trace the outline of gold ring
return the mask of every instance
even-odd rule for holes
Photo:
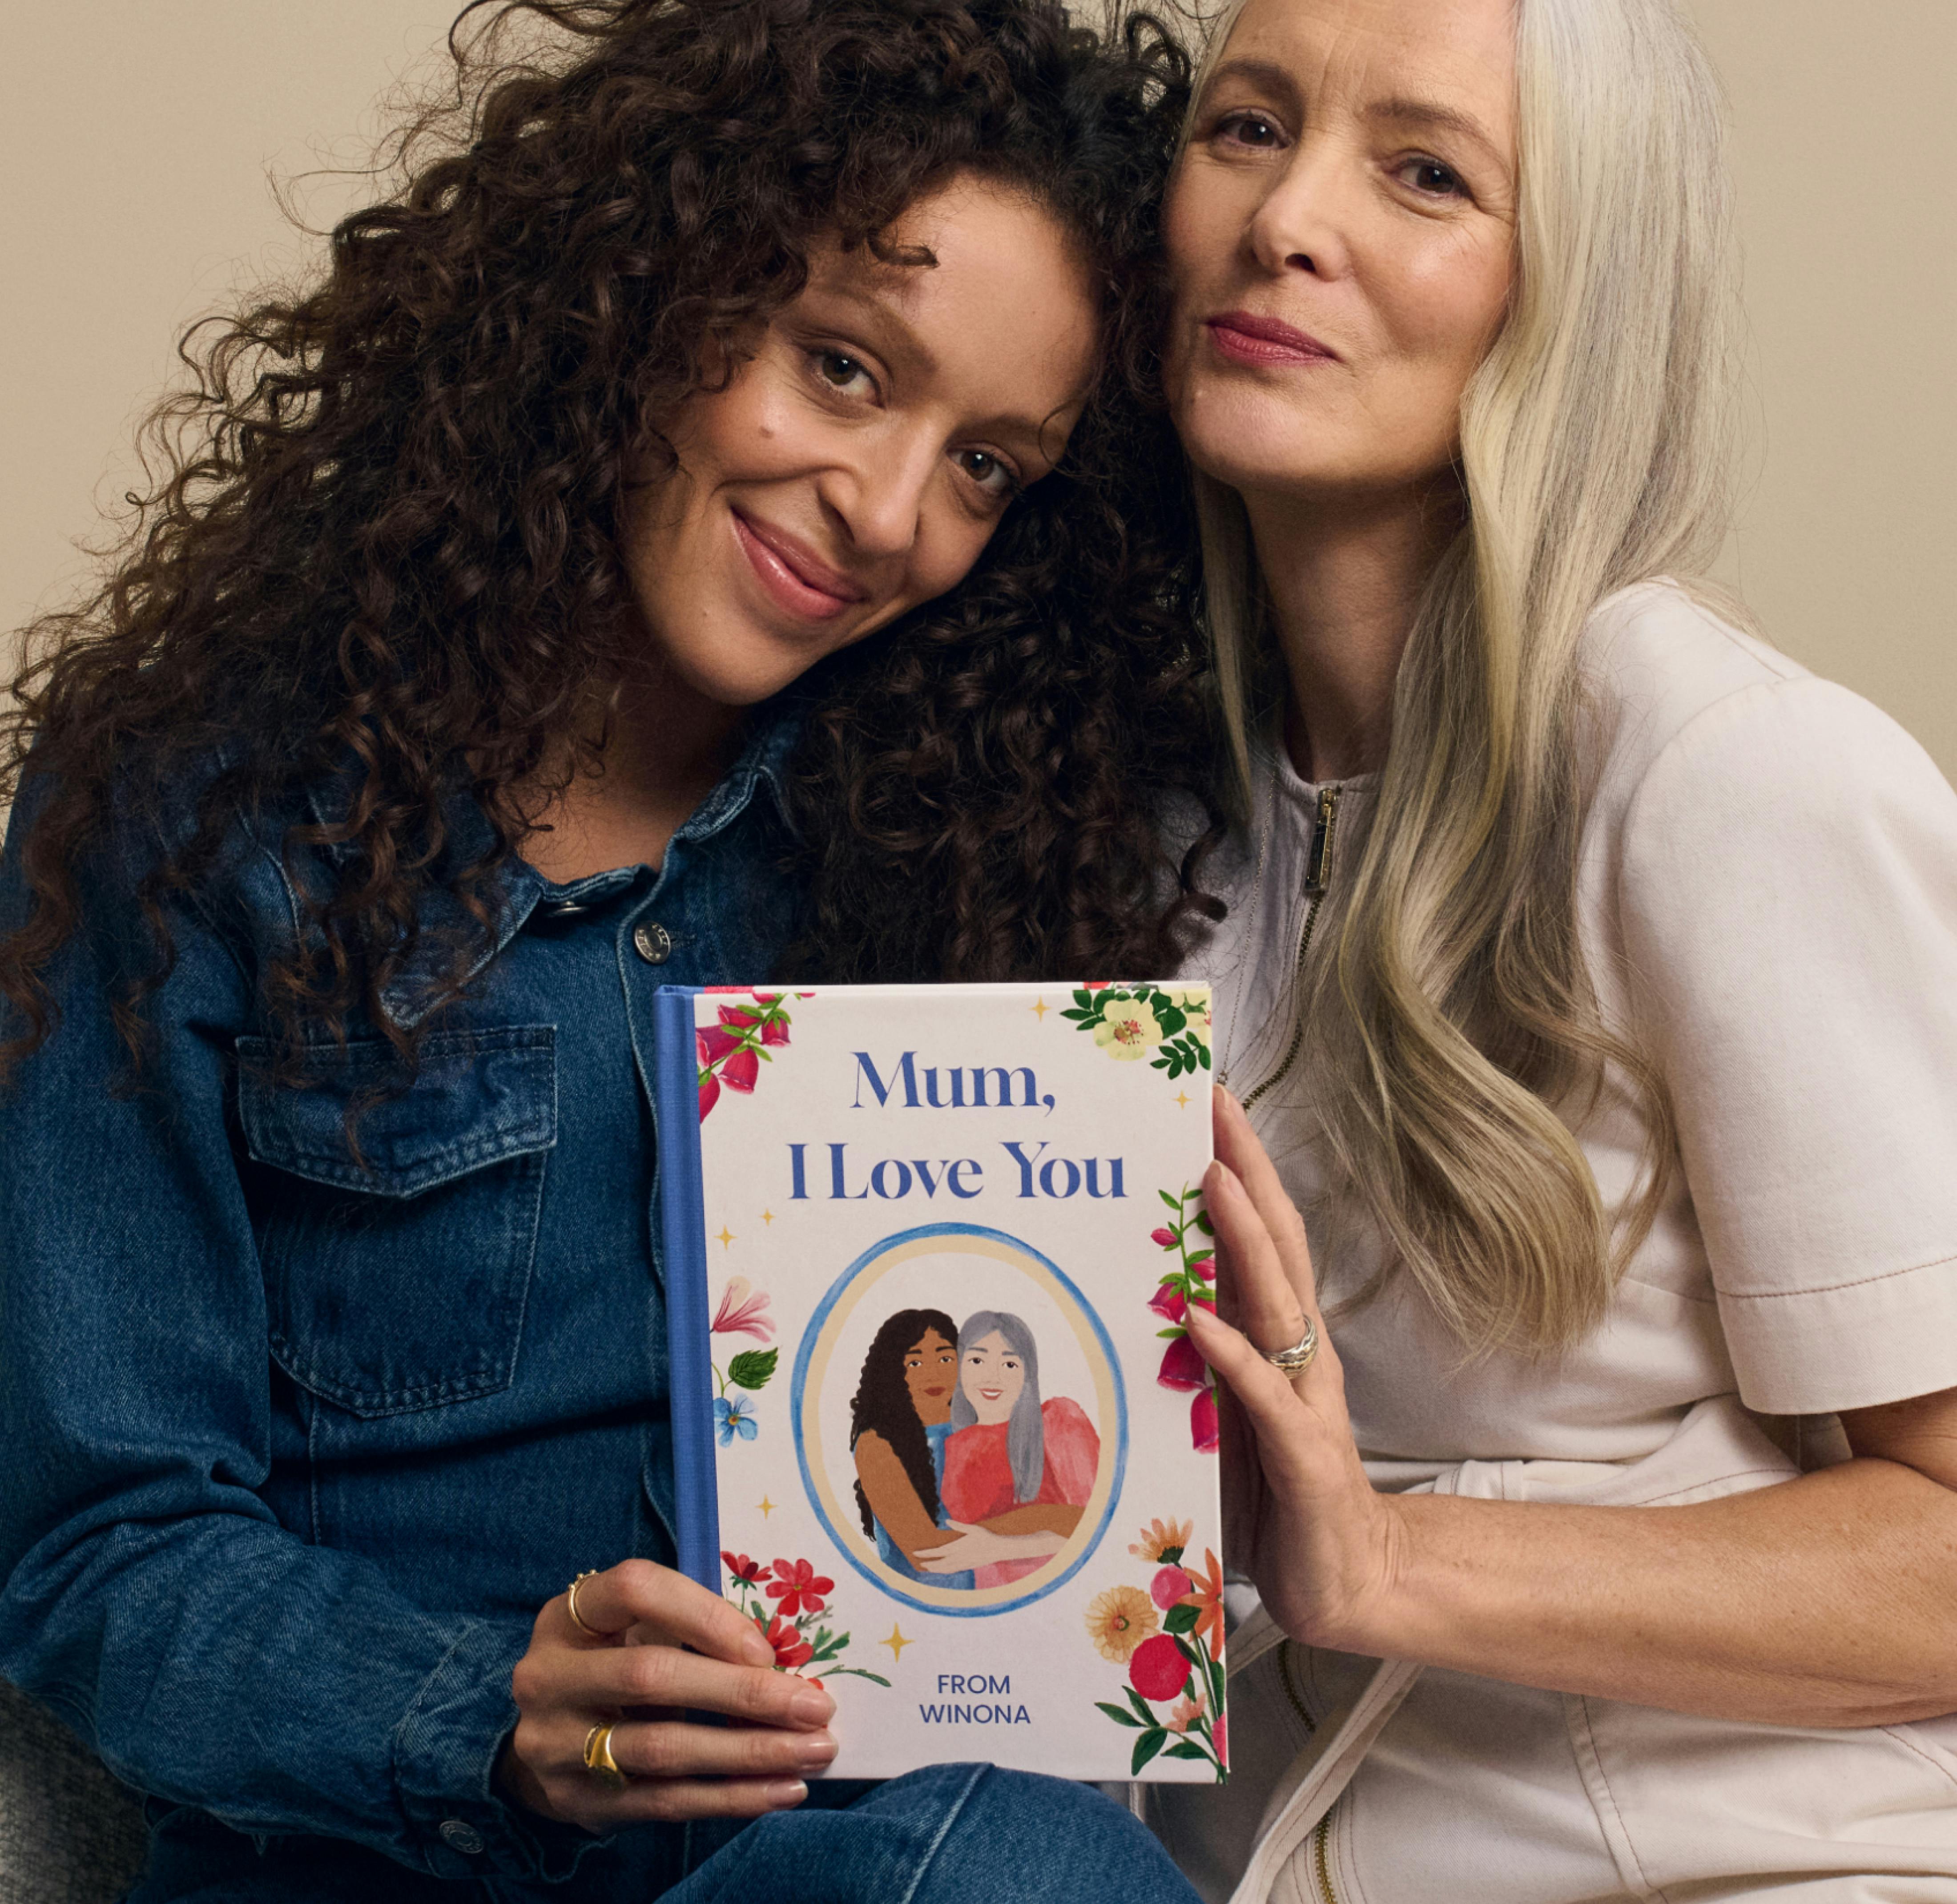
[[[618,1766],[612,1752],[611,1738],[615,1726],[613,1722],[604,1722],[593,1726],[587,1735],[583,1750],[583,1760],[586,1768],[604,1783],[615,1789],[622,1789],[627,1782],[626,1776]]]
[[[1307,1317],[1304,1336],[1292,1346],[1276,1352],[1260,1352],[1267,1360],[1288,1376],[1295,1376],[1309,1366],[1318,1352],[1320,1339],[1315,1324]]]
[[[577,1575],[566,1590],[567,1610],[571,1621],[579,1630],[593,1639],[603,1639],[608,1637],[589,1625],[578,1612],[577,1599],[578,1589],[583,1582],[593,1577],[599,1570],[587,1570]]]

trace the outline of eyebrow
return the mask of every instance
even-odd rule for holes
[[[1410,97],[1396,96],[1371,103],[1364,109],[1364,116],[1371,121],[1398,125],[1422,125],[1455,132],[1480,144],[1497,163],[1503,163],[1497,144],[1480,122],[1469,114],[1433,101]]]

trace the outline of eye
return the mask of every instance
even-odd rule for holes
[[[958,467],[970,481],[988,495],[1005,500],[1017,492],[1020,485],[1016,475],[1001,459],[988,451],[968,448],[955,453]]]
[[[1398,169],[1398,176],[1416,191],[1425,196],[1437,198],[1468,196],[1467,187],[1459,175],[1445,163],[1430,158],[1418,157],[1404,161]]]
[[[811,352],[811,360],[817,376],[827,387],[839,394],[857,397],[874,397],[877,387],[874,377],[862,362],[845,351],[824,347]]]
[[[1225,113],[1217,122],[1212,133],[1212,139],[1224,144],[1258,150],[1276,150],[1284,144],[1284,135],[1272,119],[1256,112],[1239,111]]]

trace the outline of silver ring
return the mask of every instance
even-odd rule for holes
[[[1288,1376],[1295,1376],[1309,1366],[1318,1352],[1320,1337],[1315,1324],[1307,1317],[1304,1335],[1296,1344],[1277,1352],[1260,1352],[1266,1360]]]

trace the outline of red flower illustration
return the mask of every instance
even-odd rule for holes
[[[1212,1282],[1215,1278],[1215,1264],[1213,1254],[1202,1257],[1192,1260],[1187,1266],[1190,1272],[1204,1282]]]
[[[807,1662],[813,1656],[814,1647],[786,1621],[778,1616],[773,1619],[764,1635],[774,1649],[777,1667],[792,1671]]]
[[[753,1092],[757,1078],[760,1059],[757,1053],[751,1046],[735,1052],[721,1067],[719,1076],[728,1089],[745,1093]]]
[[[699,1085],[699,1115],[703,1120],[716,1102],[720,1093],[720,1081],[717,1074],[710,1072],[703,1077]]]
[[[760,1563],[744,1555],[737,1555],[726,1550],[722,1550],[721,1557],[731,1574],[738,1580],[751,1583],[758,1580],[764,1570]]]
[[[1209,1369],[1193,1343],[1186,1334],[1176,1336],[1167,1343],[1158,1377],[1159,1384],[1168,1388],[1182,1390],[1206,1390],[1209,1384]]]
[[[832,1592],[835,1583],[831,1579],[815,1575],[811,1564],[805,1559],[792,1561],[777,1558],[772,1566],[776,1579],[767,1586],[767,1596],[780,1601],[779,1612],[791,1619],[801,1611],[820,1613],[825,1604],[824,1596]]]
[[[788,1045],[790,1041],[789,1026],[786,1019],[775,1019],[763,1026],[760,1042],[765,1046],[779,1046]]]
[[[1181,1289],[1173,1283],[1162,1285],[1146,1306],[1171,1323],[1181,1324],[1184,1320],[1187,1305],[1187,1299]]]
[[[717,1026],[696,1030],[696,1048],[698,1062],[703,1067],[713,1067],[738,1047],[741,1042],[738,1034]]]
[[[1159,1633],[1138,1645],[1129,1662],[1130,1682],[1145,1699],[1156,1701],[1169,1700],[1181,1694],[1190,1676],[1190,1667],[1173,1636]]]
[[[1165,1226],[1156,1228],[1151,1233],[1151,1240],[1164,1250],[1170,1250],[1177,1248],[1178,1240],[1175,1232]]]
[[[1219,1435],[1219,1415],[1215,1392],[1207,1386],[1193,1396],[1191,1405],[1191,1431],[1193,1447],[1199,1451],[1213,1452],[1218,1448]]]
[[[1213,1720],[1212,1728],[1212,1741],[1220,1764],[1227,1769],[1228,1763],[1227,1737],[1227,1715],[1220,1712]]]

